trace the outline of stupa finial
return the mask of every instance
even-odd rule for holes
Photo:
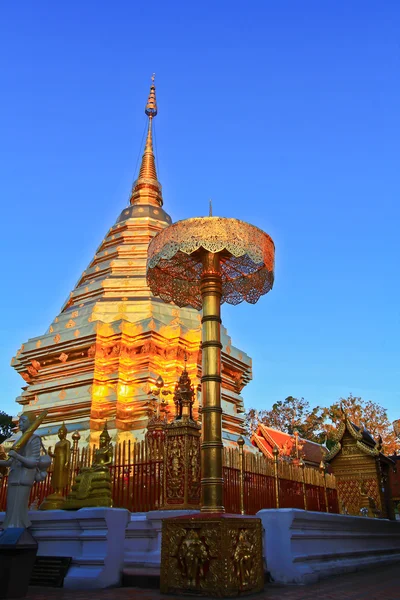
[[[158,180],[157,176],[153,146],[153,133],[152,122],[158,111],[157,107],[155,82],[155,73],[152,74],[150,90],[147,102],[145,108],[145,114],[149,117],[146,141],[140,169],[138,177],[133,186],[130,201],[131,204],[143,204],[157,206],[163,206],[161,186]]]
[[[151,84],[150,91],[147,103],[145,108],[145,112],[147,116],[148,116],[150,120],[157,115],[157,106],[155,90],[155,74],[154,72],[151,78],[152,83]]]

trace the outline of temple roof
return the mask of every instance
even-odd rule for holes
[[[339,453],[342,448],[342,440],[346,433],[350,434],[359,450],[363,453],[372,456],[381,458],[385,462],[391,462],[391,459],[382,452],[382,439],[379,435],[378,441],[374,439],[371,433],[367,430],[365,426],[362,427],[356,424],[349,419],[344,409],[342,420],[337,429],[334,435],[335,444],[328,453],[325,458],[326,461],[330,461]]]
[[[273,449],[276,448],[279,450],[281,456],[284,456],[296,458],[296,436],[285,433],[260,423],[251,438],[252,444],[257,447],[269,458],[273,458]],[[305,463],[308,463],[314,466],[319,466],[322,458],[326,451],[325,447],[317,443],[307,440],[298,436],[299,458],[303,459]]]

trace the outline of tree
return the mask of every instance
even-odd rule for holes
[[[13,428],[12,417],[4,412],[5,411],[0,411],[0,443],[1,443],[9,437],[10,437]]]
[[[276,429],[291,434],[297,429],[301,437],[308,440],[326,444],[329,450],[334,444],[334,433],[343,417],[342,406],[350,420],[360,427],[365,427],[376,441],[381,435],[384,454],[390,455],[400,451],[400,441],[397,437],[388,418],[386,409],[378,404],[371,401],[365,401],[359,397],[355,397],[350,394],[347,398],[343,398],[326,408],[316,407],[311,409],[309,403],[303,398],[299,399],[289,396],[283,401],[276,402],[270,410],[257,411],[253,409],[249,409],[246,414],[246,425],[249,435],[255,430],[259,422]]]
[[[303,398],[300,399],[289,396],[283,401],[279,401],[274,404],[270,410],[257,411],[254,409],[249,409],[246,414],[246,425],[247,429],[250,434],[256,429],[258,422],[292,435],[296,428],[299,433],[300,437],[321,443],[324,439],[324,410],[318,406],[310,410],[310,404]]]
[[[386,409],[378,404],[371,401],[365,401],[360,397],[355,397],[350,394],[347,398],[341,398],[340,400],[324,410],[324,428],[327,438],[328,446],[332,444],[334,432],[343,417],[341,406],[342,406],[351,422],[361,427],[365,427],[377,442],[380,435],[381,436],[383,445],[383,452],[390,456],[400,449],[400,444],[397,439],[391,423],[388,418]]]

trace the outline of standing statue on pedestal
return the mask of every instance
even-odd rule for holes
[[[91,467],[84,467],[76,477],[75,483],[62,508],[67,510],[71,509],[73,510],[88,507],[112,506],[112,502],[111,479],[109,467],[111,466],[113,458],[113,449],[107,427],[107,423],[105,423],[104,429],[100,436],[100,447],[96,449],[92,465]]]
[[[45,418],[47,412],[43,412],[36,420],[33,414],[22,414],[19,420],[19,425],[22,435],[9,452],[7,460],[0,460],[0,466],[9,467],[7,497],[7,503],[5,519],[2,525],[2,529],[13,528],[28,528],[31,524],[28,517],[28,505],[31,488],[35,482],[44,480],[52,460],[47,454],[41,455],[43,447],[40,436],[33,434]]]
[[[53,472],[51,482],[54,493],[46,497],[40,507],[40,510],[50,510],[61,509],[65,501],[63,493],[68,484],[71,459],[71,442],[66,439],[67,431],[64,421],[58,432],[59,442],[57,442],[54,448],[54,454],[51,450],[51,446],[48,450],[49,455],[53,459]]]

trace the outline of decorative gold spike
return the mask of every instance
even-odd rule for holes
[[[157,175],[153,148],[152,125],[153,118],[157,115],[156,91],[154,81],[155,75],[153,73],[150,91],[145,109],[145,113],[149,118],[146,142],[138,177],[133,186],[130,201],[131,205],[150,205],[159,207],[163,205],[161,186],[158,180]]]

